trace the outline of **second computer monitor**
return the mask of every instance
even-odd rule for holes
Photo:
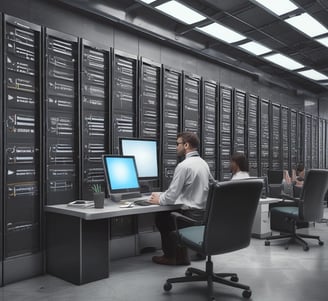
[[[157,140],[144,139],[138,138],[120,138],[120,146],[121,154],[125,156],[134,156],[138,172],[138,176],[140,180],[154,179],[158,178],[158,149]]]

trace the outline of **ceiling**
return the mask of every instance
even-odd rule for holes
[[[249,74],[261,80],[270,82],[285,86],[289,88],[304,89],[321,97],[328,97],[328,80],[318,81],[309,79],[297,73],[271,63],[259,56],[254,55],[238,47],[238,43],[228,44],[195,29],[196,26],[202,26],[216,21],[246,36],[249,41],[256,41],[278,53],[284,54],[302,64],[308,68],[312,68],[328,77],[328,48],[286,23],[284,19],[291,17],[291,15],[278,16],[261,6],[256,1],[240,0],[178,0],[179,2],[195,9],[207,18],[195,24],[187,25],[153,8],[170,0],[157,0],[148,5],[138,0],[57,0],[60,2],[103,17],[122,26],[135,29],[144,34],[188,50],[200,55],[205,56],[229,67]],[[294,16],[306,11],[328,29],[328,0],[291,0],[300,8],[292,12]]]

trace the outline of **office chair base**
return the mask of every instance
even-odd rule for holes
[[[213,273],[213,264],[210,257],[206,263],[206,269],[205,271],[191,267],[187,269],[185,273],[186,277],[180,277],[167,279],[167,280],[163,287],[165,291],[170,291],[172,288],[172,283],[194,282],[199,281],[207,281],[208,286],[208,290],[209,300],[216,300],[213,296],[213,282],[219,283],[233,287],[242,289],[244,290],[242,294],[243,298],[250,298],[252,294],[250,287],[246,285],[238,283],[239,279],[236,273]],[[230,276],[230,280],[224,279]]]
[[[318,241],[318,243],[320,246],[324,245],[324,242],[320,240],[320,238],[321,237],[312,235],[304,234],[300,234],[292,233],[290,234],[284,234],[268,237],[267,237],[265,242],[265,246],[270,246],[270,240],[274,240],[286,238],[290,238],[289,239],[285,247],[285,249],[288,249],[290,244],[295,242],[302,246],[304,251],[308,251],[309,249],[308,243],[302,238],[317,239]]]

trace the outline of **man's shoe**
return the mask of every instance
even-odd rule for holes
[[[153,262],[158,264],[167,265],[176,265],[176,261],[175,258],[169,258],[164,255],[162,256],[153,256],[152,259]]]

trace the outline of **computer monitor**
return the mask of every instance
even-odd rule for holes
[[[120,150],[122,155],[127,156],[134,156],[138,172],[138,176],[140,180],[146,180],[157,179],[159,174],[158,169],[158,149],[157,140],[146,139],[138,138],[120,138]]]
[[[107,188],[110,198],[114,201],[118,201],[124,199],[140,196],[140,188],[136,166],[135,162],[135,158],[133,156],[111,155],[102,155],[103,163]]]

